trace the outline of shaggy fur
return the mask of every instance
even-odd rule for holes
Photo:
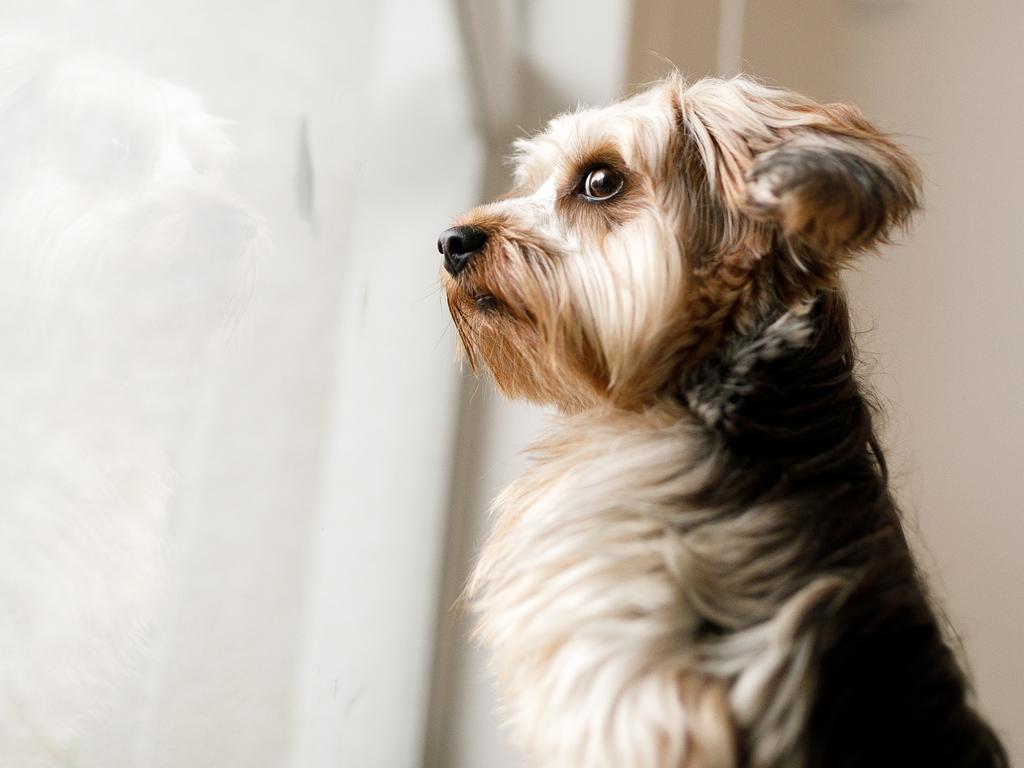
[[[533,466],[497,499],[494,528],[468,590],[480,616],[478,636],[491,648],[511,732],[537,765],[553,768],[724,768],[780,766],[1006,766],[1003,747],[971,706],[968,687],[918,575],[887,482],[884,460],[872,427],[873,409],[855,375],[855,352],[838,273],[857,253],[883,242],[917,207],[919,176],[911,158],[850,106],[822,104],[742,78],[685,83],[675,76],[618,105],[555,117],[543,134],[517,145],[516,187],[509,197],[468,213],[457,224],[483,229],[488,239],[460,271],[443,277],[451,312],[471,365],[485,364],[506,394],[554,405],[563,413],[555,433],[532,448]],[[595,169],[622,185],[603,200],[587,193]]]

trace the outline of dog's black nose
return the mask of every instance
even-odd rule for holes
[[[471,256],[485,244],[488,236],[484,230],[473,226],[456,226],[443,231],[438,240],[438,251],[444,255],[444,267],[453,277],[462,271],[469,262]]]

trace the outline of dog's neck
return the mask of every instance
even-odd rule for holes
[[[762,492],[765,484],[780,484],[793,491],[812,484],[818,491],[830,476],[850,479],[851,471],[878,497],[886,495],[886,465],[874,433],[871,401],[858,381],[855,370],[855,354],[847,307],[840,291],[821,292],[812,302],[797,309],[768,312],[747,331],[730,335],[716,352],[682,375],[678,399],[687,410],[708,429],[714,442],[730,453],[735,461],[753,466],[757,471],[746,473],[752,482],[759,476]]]
[[[841,292],[829,291],[794,309],[766,310],[745,332],[733,332],[724,338],[718,349],[681,375],[678,397],[685,408],[712,431],[722,436],[734,450],[745,452],[786,452],[796,459],[801,455],[833,454],[846,445],[850,454],[859,454],[873,439],[869,407],[855,372],[855,352],[847,307]]]

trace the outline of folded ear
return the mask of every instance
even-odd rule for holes
[[[894,228],[903,225],[918,205],[920,181],[919,169],[906,153],[862,116],[856,108],[841,104],[821,105],[792,92],[767,87],[743,78],[699,81],[682,93],[683,118],[703,160],[708,181],[730,213],[772,225],[792,243],[819,256],[833,255],[839,265],[845,256],[885,241]]]

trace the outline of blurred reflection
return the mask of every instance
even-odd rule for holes
[[[233,151],[222,122],[206,113],[194,93],[114,61],[68,53],[9,35],[0,40],[0,402],[0,765],[70,764],[80,734],[117,703],[117,693],[145,653],[164,577],[163,555],[176,485],[176,468],[195,419],[210,364],[244,308],[252,284],[255,252],[263,239],[261,222],[225,188],[222,172]]]

